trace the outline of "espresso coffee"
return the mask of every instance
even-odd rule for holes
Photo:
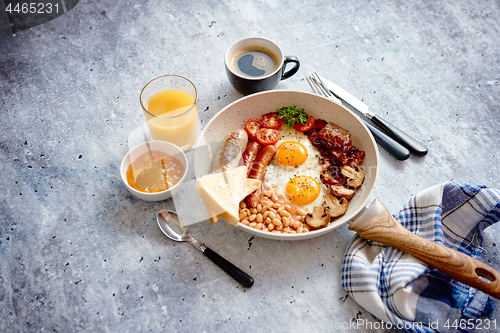
[[[258,78],[267,76],[274,72],[279,67],[279,58],[270,50],[261,46],[251,46],[249,47],[243,48],[235,52],[231,58],[230,66],[233,71],[239,75],[252,78]]]
[[[238,40],[229,46],[224,55],[225,70],[230,83],[237,91],[244,95],[274,89],[280,81],[287,79],[294,75],[298,70],[300,66],[299,60],[294,56],[284,56],[280,47],[275,43],[267,39],[259,37],[251,37]],[[293,64],[292,68],[287,69],[288,64]]]

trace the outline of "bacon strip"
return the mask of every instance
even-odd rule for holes
[[[352,167],[356,167],[360,165],[364,159],[365,153],[352,145],[352,141],[349,132],[336,124],[320,119],[316,119],[315,123],[312,129],[305,133],[308,137],[311,143],[320,151],[321,155],[320,162],[323,166],[321,174],[321,179],[325,185],[342,185],[346,184],[346,178],[341,173],[342,165],[348,165]]]

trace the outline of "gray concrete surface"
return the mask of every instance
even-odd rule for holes
[[[379,321],[348,297],[340,285],[341,267],[344,251],[353,234],[345,226],[325,236],[300,242],[279,242],[253,237],[224,223],[198,223],[191,230],[198,238],[253,276],[256,283],[246,291],[187,244],[175,244],[163,236],[155,224],[156,211],[174,208],[171,200],[155,203],[141,201],[128,193],[119,178],[119,165],[128,148],[128,136],[142,121],[138,92],[150,79],[165,74],[178,74],[191,79],[198,89],[201,126],[223,107],[241,97],[227,82],[223,61],[224,50],[235,40],[250,36],[263,36],[278,42],[286,54],[298,56],[302,65],[297,75],[279,84],[278,88],[310,91],[304,76],[316,70],[366,102],[372,110],[427,144],[430,154],[400,162],[381,149],[381,175],[374,197],[381,197],[391,212],[396,213],[411,196],[430,186],[450,180],[500,187],[499,175],[500,10],[498,1],[367,1],[357,0],[327,1],[218,1],[100,1],[82,0],[66,14],[54,20],[13,35],[4,23],[0,37],[0,171],[4,178],[0,185],[0,330],[8,332],[147,332],[286,332],[301,327],[306,332],[326,331],[316,324],[324,322]],[[487,263],[500,270],[496,244],[498,228],[486,239]],[[493,317],[499,317],[499,301]],[[361,326],[360,332],[373,331]]]

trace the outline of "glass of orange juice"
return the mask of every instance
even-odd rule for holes
[[[152,139],[171,142],[180,147],[184,151],[190,149],[194,144],[196,140],[198,128],[198,98],[196,89],[192,82],[183,77],[174,75],[166,75],[151,80],[142,90],[140,96],[140,100]]]

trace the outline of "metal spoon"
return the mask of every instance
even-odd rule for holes
[[[162,210],[158,212],[157,219],[158,226],[165,235],[172,240],[181,242],[186,241],[191,244],[205,255],[243,286],[249,288],[253,285],[254,281],[253,278],[248,275],[212,250],[196,240],[190,235],[189,227],[187,226],[182,227],[180,224],[180,217],[174,212],[167,210]]]

